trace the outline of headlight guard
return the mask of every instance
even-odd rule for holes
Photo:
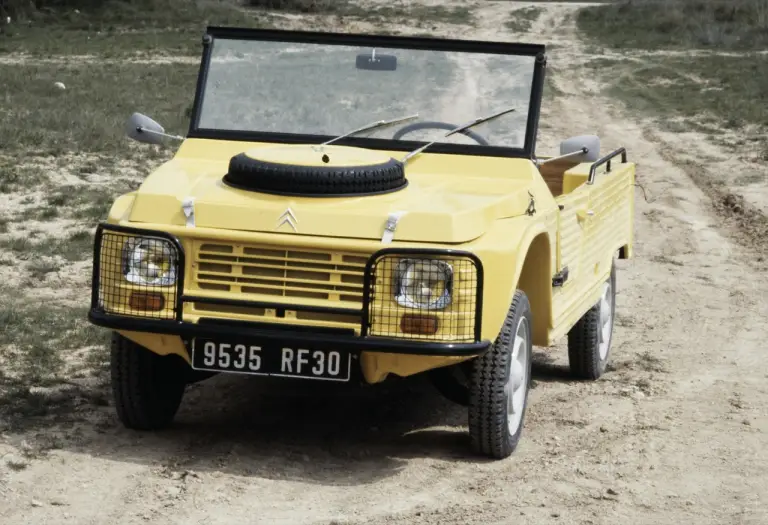
[[[480,341],[481,333],[483,274],[482,264],[478,257],[470,252],[454,250],[388,248],[375,253],[370,259],[366,268],[364,289],[363,336],[375,336],[447,343],[463,343]]]
[[[119,315],[164,320],[182,321],[182,310],[179,305],[184,281],[184,252],[181,244],[176,237],[165,232],[146,230],[102,223],[98,226],[95,237],[93,267],[91,309]]]

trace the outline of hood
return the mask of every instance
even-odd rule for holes
[[[381,195],[334,197],[298,197],[274,195],[234,188],[223,182],[231,156],[254,147],[252,143],[245,147],[213,147],[203,144],[190,155],[188,140],[174,159],[165,164],[148,177],[136,193],[129,220],[133,222],[182,225],[188,222],[182,207],[185,201],[194,203],[194,226],[207,228],[331,237],[381,239],[390,213],[400,215],[394,240],[442,243],[463,243],[482,236],[496,219],[523,215],[528,207],[534,166],[526,159],[447,155],[424,155],[409,162],[405,169],[409,185],[401,190]],[[403,153],[392,152],[397,159]],[[290,214],[293,221],[284,220]]]

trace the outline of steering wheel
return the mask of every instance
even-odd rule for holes
[[[442,129],[450,131],[459,126],[453,124],[437,121],[424,121],[410,124],[404,126],[393,135],[393,140],[398,140],[404,135],[411,132],[424,129]],[[458,132],[474,140],[479,144],[487,147],[490,143],[480,135],[468,129]]]

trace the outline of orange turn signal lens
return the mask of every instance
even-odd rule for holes
[[[426,316],[422,315],[406,314],[401,319],[400,326],[402,333],[431,335],[436,334],[438,330],[438,320],[436,316]]]
[[[141,293],[135,292],[131,294],[129,302],[130,307],[136,310],[153,311],[161,311],[164,307],[164,297],[162,294],[152,293]]]

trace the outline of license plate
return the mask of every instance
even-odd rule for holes
[[[296,346],[285,346],[265,345],[258,342],[195,338],[192,343],[192,368],[198,370],[225,372],[258,375],[288,377],[336,381],[350,381],[352,353],[339,350],[324,350],[303,348]]]

